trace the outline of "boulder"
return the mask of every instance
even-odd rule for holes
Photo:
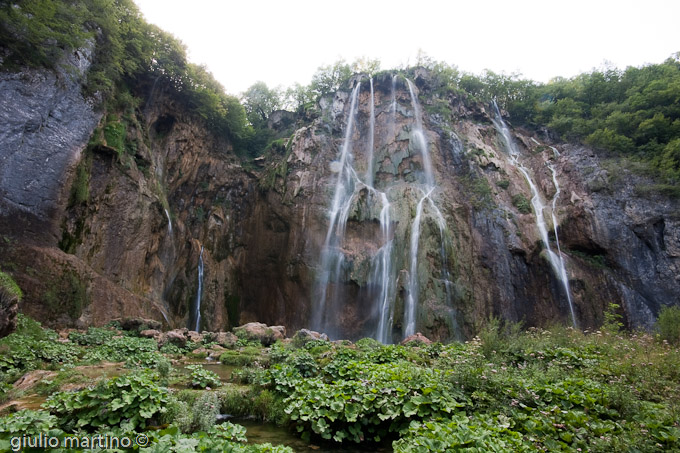
[[[233,329],[233,330],[237,337],[260,341],[264,346],[268,346],[274,343],[278,340],[283,340],[285,337],[285,326],[268,326],[265,324],[257,322],[251,322]]]
[[[432,341],[430,340],[419,332],[417,333],[409,336],[404,339],[400,344],[402,345],[406,345],[414,342],[419,345],[427,345],[432,344]]]
[[[202,334],[195,331],[188,331],[186,336],[187,336],[189,340],[195,343],[200,343],[203,341],[203,337],[204,337]]]
[[[160,335],[158,342],[160,347],[168,343],[173,344],[179,347],[183,347],[186,345],[187,339],[185,332],[186,329],[174,329],[176,330],[167,331]]]
[[[131,331],[152,330],[161,330],[161,322],[151,319],[136,317],[133,318],[120,318],[112,320],[119,323],[121,330]]]
[[[309,341],[316,340],[321,340],[328,341],[329,337],[325,333],[321,333],[313,331],[306,329],[302,329],[297,331],[293,338],[293,341],[295,344],[300,346],[303,345]]]
[[[226,348],[232,348],[238,340],[237,336],[230,332],[216,332],[216,336],[214,341],[220,345]]]
[[[140,336],[142,337],[149,338],[156,338],[160,337],[161,333],[159,330],[152,329],[148,329],[140,332]]]

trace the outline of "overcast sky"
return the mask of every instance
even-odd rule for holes
[[[213,0],[134,0],[148,21],[173,34],[187,45],[190,61],[206,65],[227,92],[238,95],[255,82],[261,80],[271,87],[280,86],[287,87],[296,82],[307,85],[317,68],[343,58],[350,63],[361,56],[381,60],[383,70],[413,63],[419,48],[434,59],[455,65],[461,70],[478,73],[485,69],[508,74],[518,72],[531,79],[546,82],[554,76],[570,77],[603,65],[607,61],[621,68],[661,62],[680,49],[680,0],[611,1],[589,0],[554,1],[438,0],[385,1],[367,0],[317,1]]]

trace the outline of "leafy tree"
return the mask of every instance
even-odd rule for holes
[[[380,69],[381,62],[377,59],[372,59],[365,57],[360,57],[352,63],[351,67],[352,73],[362,73],[371,76],[375,75]]]
[[[297,82],[293,86],[287,89],[282,99],[282,104],[284,108],[295,111],[298,111],[312,104],[317,99],[310,86],[303,86]]]
[[[265,125],[270,114],[275,110],[281,108],[281,93],[279,89],[270,89],[263,81],[258,81],[247,89],[242,95],[242,99],[248,121],[253,125],[261,126]]]
[[[352,70],[350,65],[348,65],[344,59],[340,59],[332,65],[321,66],[313,76],[310,86],[311,90],[317,97],[337,91],[341,86],[345,82],[352,76]]]

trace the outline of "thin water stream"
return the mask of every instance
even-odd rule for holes
[[[198,266],[198,284],[194,316],[195,316],[194,331],[200,332],[200,326],[201,316],[200,312],[203,284],[204,266],[203,255],[204,249],[202,245],[199,257]]]
[[[570,291],[568,277],[559,246],[559,238],[557,232],[557,221],[555,213],[556,203],[560,192],[554,168],[549,165],[556,190],[552,203],[552,218],[558,253],[552,250],[544,217],[545,205],[536,184],[528,170],[519,162],[520,151],[513,139],[509,129],[503,119],[497,106],[494,101],[493,106],[496,114],[493,120],[494,125],[502,137],[510,156],[510,163],[517,168],[524,177],[532,194],[531,202],[539,235],[546,251],[550,265],[555,275],[560,281],[567,298],[573,326],[577,326],[577,322]],[[553,152],[558,155],[557,150],[553,148]]]

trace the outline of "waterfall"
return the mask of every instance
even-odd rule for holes
[[[556,204],[560,194],[560,187],[556,175],[556,171],[552,165],[548,165],[549,170],[550,170],[556,191],[553,197],[552,202],[551,218],[552,220],[558,257],[560,261],[560,277],[565,289],[567,296],[573,325],[577,328],[577,323],[569,286],[569,283],[560,246],[558,231],[558,226],[556,214]],[[559,156],[559,152],[553,147],[550,148]]]
[[[442,270],[436,285],[441,284],[448,306],[452,306],[452,284],[449,277],[445,243],[446,225],[443,216],[433,201],[435,181],[415,86],[408,80],[413,115],[409,145],[410,154],[417,168],[417,182],[374,180],[382,159],[388,159],[396,133],[397,92],[397,75],[391,79],[391,99],[387,109],[380,109],[379,113],[388,113],[387,137],[376,147],[376,106],[373,80],[369,79],[370,96],[365,106],[359,107],[361,84],[357,83],[350,95],[345,129],[337,158],[331,163],[332,179],[332,197],[328,210],[328,227],[321,251],[311,319],[311,327],[332,336],[342,335],[337,330],[340,318],[346,313],[355,317],[355,311],[344,312],[347,293],[357,283],[351,280],[355,274],[365,276],[365,285],[361,284],[359,289],[363,304],[359,308],[359,320],[366,332],[382,343],[392,343],[397,294],[397,262],[403,262],[409,271],[406,291],[402,335],[407,336],[416,331],[419,291],[426,288],[425,282],[419,281],[418,262],[422,221],[431,216],[439,227]],[[379,230],[358,239],[371,241],[370,257],[362,251],[357,254],[356,238],[346,231],[351,214],[353,219],[367,226],[379,224]],[[399,231],[392,217],[394,208],[400,212],[412,199],[406,193],[422,194],[418,199],[415,217],[406,224]],[[357,120],[360,110],[367,113],[368,120],[367,129],[358,129]],[[359,172],[355,167],[355,162],[362,162],[366,161],[365,172]],[[366,153],[355,160],[354,148]],[[397,241],[409,241],[409,246],[398,248]],[[353,142],[358,135],[365,146],[358,146]]]
[[[440,228],[441,242],[444,243],[444,226],[443,217],[430,198],[435,186],[434,177],[427,144],[423,130],[420,110],[413,83],[408,79],[406,79],[409,89],[415,120],[415,126],[413,130],[413,136],[418,146],[422,160],[425,182],[427,191],[423,191],[423,196],[419,201],[416,208],[416,214],[411,227],[411,232],[409,254],[409,273],[408,292],[404,310],[404,337],[414,334],[416,329],[416,319],[419,294],[418,257],[420,234],[420,226],[424,202],[428,198],[441,219]],[[445,253],[445,247],[441,249]]]
[[[413,135],[418,145],[421,155],[423,168],[425,176],[425,182],[428,187],[434,187],[434,178],[426,139],[423,131],[422,122],[418,101],[414,91],[414,84],[408,79],[406,79],[408,85],[411,98],[412,107],[414,111],[415,121],[416,123],[413,131]]]
[[[496,114],[493,120],[494,125],[501,135],[508,151],[510,155],[510,162],[514,166],[522,173],[530,188],[532,195],[531,203],[533,208],[537,227],[539,231],[540,238],[546,250],[550,264],[554,273],[561,282],[567,297],[573,325],[576,326],[576,321],[575,314],[569,288],[568,277],[561,254],[559,256],[551,249],[547,229],[544,218],[544,205],[537,187],[528,171],[519,161],[520,152],[513,140],[510,132],[500,113],[497,105],[494,101],[493,105]],[[557,224],[554,215],[554,208],[559,192],[554,170],[550,170],[553,171],[553,181],[556,185],[558,191],[553,199],[553,222],[555,226],[555,234]],[[559,243],[558,239],[556,234],[556,242]]]
[[[419,286],[417,269],[418,265],[418,253],[420,233],[420,223],[425,199],[429,197],[434,188],[431,188],[420,200],[417,205],[415,217],[411,229],[409,256],[409,264],[410,262],[409,274],[408,293],[404,311],[404,337],[414,334],[416,326],[416,316],[418,297]]]
[[[195,325],[193,330],[200,332],[200,322],[201,318],[200,311],[202,292],[204,267],[203,257],[202,259],[204,249],[202,245],[199,257],[198,266],[198,287],[196,300],[195,307]]]
[[[390,116],[390,120],[389,137],[393,137],[395,135],[396,115],[397,104],[396,97],[396,83],[398,76],[394,74],[391,81],[391,93]]]
[[[370,82],[370,108],[369,131],[368,143],[367,158],[367,168],[365,178],[365,184],[370,187],[373,187],[373,163],[374,145],[375,123],[374,93],[373,84],[373,80],[371,77]]]
[[[391,342],[391,328],[393,320],[392,289],[395,284],[392,272],[392,246],[393,242],[390,237],[390,205],[385,193],[380,193],[383,206],[380,215],[380,224],[381,232],[384,244],[381,248],[376,256],[378,261],[374,266],[374,277],[380,284],[380,292],[378,300],[379,304],[379,320],[376,335],[376,339],[382,343],[386,344]]]
[[[171,238],[173,234],[173,229],[170,215],[167,209],[164,209],[168,222],[168,233]]]
[[[326,321],[328,317],[326,312],[330,289],[328,283],[335,283],[339,280],[344,259],[344,255],[340,247],[344,239],[346,224],[355,190],[355,178],[356,174],[352,166],[352,142],[351,138],[356,116],[356,105],[361,83],[357,83],[352,93],[346,131],[338,160],[331,163],[331,170],[338,172],[334,194],[329,213],[329,225],[321,255],[321,272],[316,291],[316,297],[318,301],[314,308],[312,316],[312,327],[320,331],[326,331],[328,326]]]
[[[157,96],[157,84],[161,76],[159,76],[154,79],[151,90],[143,111],[146,112],[148,111],[150,104],[154,101]]]

